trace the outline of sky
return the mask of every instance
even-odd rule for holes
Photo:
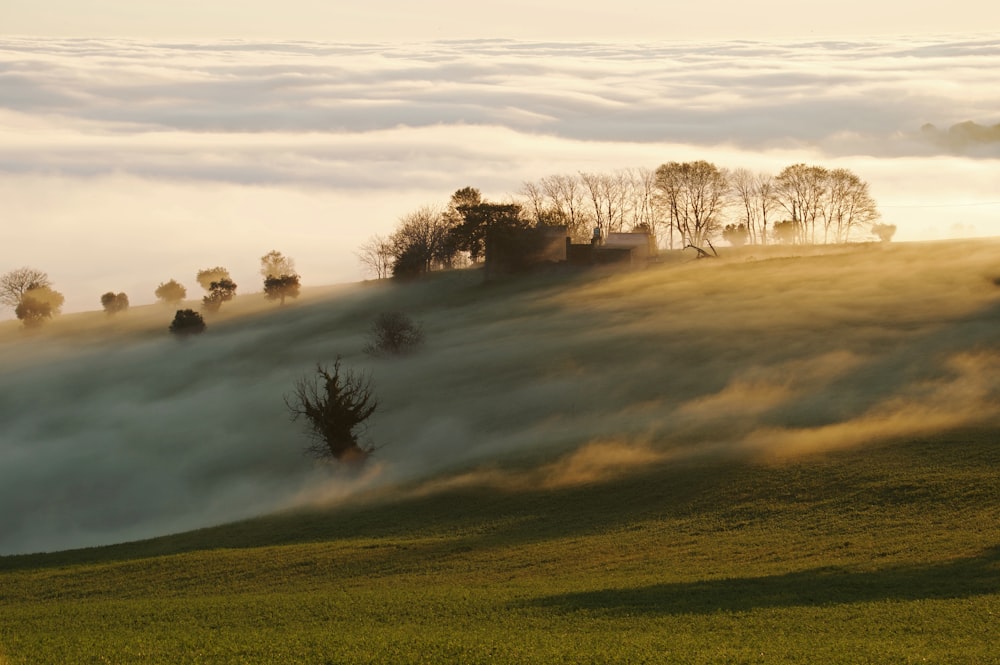
[[[708,159],[723,167],[776,172],[797,161],[849,168],[869,183],[886,222],[898,225],[898,241],[1000,234],[1000,195],[996,178],[1000,142],[949,143],[947,128],[962,121],[1000,124],[1000,41],[981,32],[1000,23],[1000,9],[957,1],[944,13],[932,4],[839,3],[835,10],[774,0],[757,4],[621,2],[590,7],[570,2],[479,4],[473,12],[452,2],[405,3],[374,0],[354,6],[306,0],[282,2],[49,2],[4,0],[0,10],[0,272],[27,265],[46,271],[66,299],[65,312],[98,309],[100,293],[125,291],[134,304],[151,303],[156,285],[173,278],[194,289],[194,274],[203,267],[226,266],[243,292],[259,291],[258,258],[274,248],[295,259],[306,286],[364,279],[355,251],[370,235],[390,232],[401,216],[423,205],[445,203],[454,190],[473,185],[495,200],[514,197],[526,182],[557,174],[652,167],[671,160]],[[928,122],[942,130],[932,135],[919,131]]]
[[[803,3],[796,0],[761,0],[751,3],[717,0],[686,2],[654,0],[623,0],[599,3],[564,0],[461,3],[454,0],[368,0],[364,2],[326,2],[322,0],[110,0],[5,0],[0,9],[0,30],[8,34],[121,37],[152,39],[197,38],[295,39],[329,41],[415,41],[480,38],[507,38],[537,40],[789,39],[883,35],[906,36],[947,33],[985,32],[1000,26],[1000,7],[977,0],[960,0],[944,5],[926,0],[898,1],[843,0],[836,3]]]

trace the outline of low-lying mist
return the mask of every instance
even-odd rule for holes
[[[660,265],[628,272],[552,273],[485,285],[479,270],[442,274],[414,285],[367,284],[326,293],[306,292],[300,302],[279,309],[258,295],[238,297],[198,338],[179,341],[165,333],[172,313],[157,307],[136,308],[115,318],[96,313],[64,316],[36,334],[25,334],[11,322],[0,326],[0,414],[4,423],[0,444],[0,554],[60,549],[142,538],[227,521],[297,505],[338,500],[368,489],[405,482],[420,492],[469,482],[511,488],[557,486],[614,479],[635,467],[695,455],[732,455],[776,461],[803,454],[971,426],[995,426],[1000,395],[1000,242],[983,241],[723,252],[722,259],[697,261],[670,257]],[[380,404],[367,435],[380,450],[358,478],[314,462],[301,453],[306,442],[300,425],[289,421],[282,398],[296,378],[340,354],[346,366],[371,372]],[[362,353],[367,329],[378,312],[402,310],[422,322],[427,344],[415,355],[374,359]]]

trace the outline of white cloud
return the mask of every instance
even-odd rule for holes
[[[162,43],[120,40],[7,38],[0,42],[0,187],[4,202],[6,242],[0,248],[0,270],[30,263],[50,272],[67,297],[66,310],[91,309],[106,289],[130,289],[134,303],[148,302],[158,281],[191,274],[205,263],[225,263],[253,285],[256,257],[274,247],[298,259],[306,281],[353,280],[361,276],[352,252],[369,233],[389,231],[399,216],[422,204],[444,201],[457,188],[472,184],[494,198],[517,192],[522,182],[555,173],[647,166],[678,159],[709,159],[723,166],[777,171],[796,160],[847,166],[869,181],[899,239],[943,236],[955,225],[998,234],[993,181],[1000,144],[979,146],[975,154],[942,156],[946,146],[921,140],[918,130],[923,123],[996,122],[1000,98],[1000,39],[773,43],[749,42],[629,44],[478,41],[401,45],[252,42]]]

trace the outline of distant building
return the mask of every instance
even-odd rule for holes
[[[576,266],[619,265],[644,265],[655,253],[655,243],[648,233],[611,233],[604,239],[596,232],[591,242],[584,244],[572,243],[565,226],[550,227],[541,226],[528,229],[506,229],[488,233],[486,237],[485,267],[487,279],[509,274],[516,274],[546,265],[568,264]]]

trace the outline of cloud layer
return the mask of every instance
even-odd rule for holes
[[[93,308],[101,292],[127,290],[134,303],[148,302],[157,283],[171,277],[184,281],[204,264],[226,263],[245,289],[254,280],[255,258],[275,247],[297,259],[307,283],[353,280],[361,276],[352,252],[368,234],[390,230],[398,217],[423,204],[444,201],[453,190],[472,184],[494,198],[514,194],[525,181],[555,173],[655,166],[668,160],[700,159],[773,172],[799,160],[852,168],[870,183],[888,222],[898,224],[898,240],[1000,233],[994,176],[1000,141],[960,146],[930,139],[919,127],[973,121],[989,126],[1000,120],[1000,39],[770,43],[748,42],[631,44],[458,41],[413,45],[256,42],[157,43],[119,40],[3,38],[0,42],[0,194],[5,202],[5,241],[0,249],[0,270],[31,264],[48,271],[67,296],[67,311]]]

